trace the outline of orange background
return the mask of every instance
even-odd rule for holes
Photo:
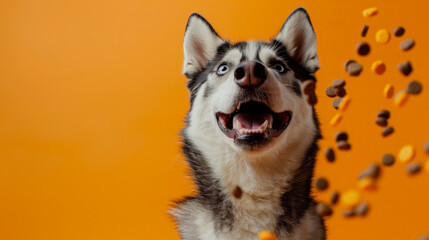
[[[422,150],[422,145],[429,137],[429,88],[427,58],[429,51],[429,33],[426,26],[429,21],[428,1],[248,1],[120,1],[47,1],[16,0],[0,2],[0,239],[178,239],[178,235],[166,211],[171,201],[188,194],[194,189],[192,183],[185,173],[187,167],[179,150],[180,142],[178,134],[188,107],[188,96],[181,70],[183,56],[182,43],[186,21],[191,12],[197,12],[205,16],[222,36],[232,40],[261,39],[266,40],[276,35],[285,19],[294,8],[302,6],[309,11],[317,36],[321,68],[317,74],[319,102],[317,106],[324,137],[320,147],[334,146],[334,132],[345,129],[349,134],[352,151],[337,153],[337,161],[329,164],[320,153],[315,176],[325,176],[331,181],[328,191],[316,194],[318,199],[326,202],[332,190],[344,191],[355,188],[357,174],[373,161],[379,162],[382,155],[388,152],[396,154],[402,145],[410,143],[417,148],[416,161],[422,163],[429,158]],[[335,206],[333,216],[327,219],[329,239],[413,239],[429,230],[429,171],[410,177],[404,172],[405,164],[397,163],[390,168],[384,167],[377,192],[364,193],[364,199],[372,205],[367,218],[344,219],[340,214],[341,208]],[[346,78],[346,89],[352,101],[341,123],[335,129],[329,126],[329,121],[336,112],[323,92],[335,78]],[[425,85],[422,95],[411,97],[403,108],[396,108],[391,101],[382,97],[382,89],[387,82],[393,83],[396,89],[404,89],[409,79],[417,79]],[[377,111],[384,108],[392,111],[390,123],[397,131],[383,140],[380,134],[381,128],[374,124]],[[406,27],[405,37],[393,37],[387,45],[375,44],[374,36],[376,29],[385,28],[390,30],[399,25]],[[370,26],[367,39],[372,48],[369,56],[359,58],[354,49],[360,39],[360,30],[363,23]],[[363,64],[364,70],[360,77],[349,77],[343,69],[343,62],[352,58]],[[380,59],[387,63],[387,71],[382,77],[369,72],[371,62]],[[415,71],[408,77],[402,77],[395,64],[410,59]],[[399,41],[409,37],[416,39],[416,45],[409,53],[399,50]],[[374,5],[381,10],[376,17],[364,19],[360,11]]]

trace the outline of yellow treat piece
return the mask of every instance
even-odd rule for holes
[[[354,208],[360,201],[361,199],[361,195],[359,191],[355,190],[350,190],[341,194],[340,202],[345,206],[350,208]]]
[[[379,60],[374,62],[373,63],[371,67],[372,72],[376,73],[376,74],[380,75],[384,73],[386,69],[386,66],[383,61]]]
[[[338,107],[339,110],[341,111],[345,111],[347,108],[350,102],[350,98],[347,96],[345,96],[341,101]]]
[[[376,189],[375,188],[375,179],[371,177],[367,176],[359,180],[357,185],[359,189],[368,190]]]
[[[258,236],[260,239],[261,240],[277,240],[277,239],[273,232],[269,231],[264,231],[266,230],[262,231],[258,234]]]
[[[370,8],[368,8],[363,11],[363,15],[364,17],[368,17],[375,16],[378,12],[378,8],[374,7]]]
[[[400,150],[398,156],[399,161],[403,163],[407,163],[411,161],[414,158],[415,154],[415,148],[411,145],[404,145]]]
[[[381,43],[385,44],[389,42],[390,38],[390,33],[385,29],[381,29],[377,31],[375,37],[377,43]]]
[[[390,98],[393,96],[394,92],[394,88],[392,84],[386,84],[386,85],[383,92],[384,96],[389,99]]]
[[[334,127],[341,121],[342,117],[343,116],[339,113],[338,113],[331,119],[330,124],[330,125]]]
[[[408,97],[408,93],[404,90],[403,90],[399,92],[395,95],[395,97],[394,102],[396,106],[400,107],[403,106],[406,101],[407,101]]]

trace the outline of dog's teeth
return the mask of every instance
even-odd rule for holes
[[[241,101],[239,104],[238,102],[237,109],[238,110],[239,110],[241,106]]]
[[[266,131],[266,130],[268,127],[268,120],[265,120],[263,124],[262,125],[262,129],[261,127],[262,132]]]

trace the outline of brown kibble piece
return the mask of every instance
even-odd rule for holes
[[[410,62],[409,61],[405,61],[403,62],[398,64],[397,67],[405,76],[408,76],[412,71],[413,70]]]
[[[344,97],[347,93],[345,89],[341,87],[342,88],[334,88],[334,90],[337,96],[342,97],[340,98]]]
[[[332,86],[329,86],[326,90],[325,92],[327,96],[332,98],[337,96],[335,90]]]
[[[338,108],[340,104],[343,99],[344,98],[336,98],[332,101],[332,105],[335,109],[339,109]]]
[[[403,27],[399,26],[400,27],[396,27],[393,31],[393,34],[397,37],[398,37],[402,36],[405,32],[405,29]]]
[[[335,153],[333,149],[331,148],[326,148],[324,154],[325,152],[325,156],[328,161],[331,162],[335,161]]]
[[[384,156],[383,154],[382,161],[383,165],[388,166],[389,166],[393,165],[395,161],[395,157],[391,154],[385,154]]]
[[[316,207],[316,210],[319,215],[323,217],[332,215],[332,208],[328,205],[324,203],[318,203]]]
[[[335,136],[336,142],[342,141],[346,141],[348,140],[348,136],[346,132],[342,131],[337,131],[339,132],[336,132]]]
[[[380,110],[377,114],[378,117],[382,117],[388,119],[390,118],[390,112],[387,110]]]
[[[414,174],[418,173],[421,169],[421,165],[417,162],[412,162],[407,165],[406,170],[409,174]]]
[[[376,121],[376,124],[383,127],[387,126],[388,123],[386,118],[381,117],[377,117],[375,123]]]
[[[416,81],[410,81],[407,86],[407,92],[411,94],[419,94],[422,90],[422,86],[420,82]]]
[[[315,90],[315,82],[312,80],[306,80],[302,85],[302,90],[305,95],[310,95],[314,94]]]
[[[405,51],[409,50],[413,47],[415,43],[413,39],[409,38],[404,40],[400,43],[400,48]]]
[[[379,177],[380,171],[381,170],[379,166],[377,164],[373,163],[372,162],[368,168],[363,171],[358,175],[358,179],[361,179],[366,177],[370,177],[375,179]]]
[[[347,217],[352,217],[356,215],[354,214],[356,214],[354,210],[346,210],[342,212],[342,216]]]
[[[366,215],[369,209],[369,205],[365,202],[364,202],[360,204],[356,207],[355,211],[356,213],[357,214],[362,216]]]
[[[382,132],[382,136],[385,137],[386,137],[392,134],[394,131],[393,127],[387,127],[383,129]]]
[[[342,88],[344,87],[346,83],[344,79],[337,79],[333,81],[331,85],[332,87],[337,88]]]
[[[338,202],[339,198],[339,193],[336,191],[332,192],[332,193],[330,197],[330,200],[331,204],[336,204]]]
[[[242,189],[238,186],[237,185],[233,192],[233,194],[232,192],[233,196],[237,199],[240,199],[242,195]]]
[[[366,37],[369,27],[368,25],[363,25],[361,31],[361,37]]]
[[[344,68],[347,72],[347,70],[349,64],[355,62],[353,63],[357,62],[353,60],[346,60],[348,61],[344,62]]]
[[[337,148],[343,150],[348,150],[352,147],[351,146],[347,141],[341,140],[343,141],[339,141],[337,144]]]
[[[313,181],[314,186],[319,190],[325,190],[327,189],[329,184],[328,185],[328,181],[324,178],[318,178]]]
[[[356,76],[360,75],[360,74],[362,70],[362,66],[358,63],[354,61],[353,61],[347,64],[347,71],[350,76]]]
[[[423,148],[426,153],[429,153],[429,140],[427,140],[424,145]]]
[[[370,47],[368,43],[364,42],[359,42],[356,46],[356,51],[359,55],[363,56],[367,55],[370,51]]]

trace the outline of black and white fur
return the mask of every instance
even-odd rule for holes
[[[252,41],[233,44],[220,38],[208,22],[198,14],[193,14],[189,17],[184,38],[184,61],[183,72],[189,79],[188,84],[191,106],[186,119],[186,127],[182,130],[183,142],[183,151],[190,166],[198,189],[197,194],[176,203],[171,213],[176,221],[182,239],[189,240],[199,239],[203,240],[258,239],[258,233],[263,230],[273,231],[279,239],[310,239],[314,240],[325,239],[325,229],[323,220],[315,212],[315,203],[311,196],[311,182],[318,146],[317,141],[321,138],[318,121],[313,107],[307,103],[301,91],[302,82],[309,79],[315,80],[314,73],[319,67],[319,63],[316,48],[316,37],[306,9],[298,8],[291,13],[275,39],[268,43]],[[293,113],[289,125],[280,136],[271,139],[268,144],[255,148],[239,145],[220,130],[215,116],[216,112],[229,112],[235,109],[238,101],[251,99],[265,101],[274,112],[289,111]],[[248,92],[244,95],[239,86],[235,83],[233,71],[242,61],[254,60],[262,63],[267,69],[267,79],[255,94]],[[280,74],[270,67],[269,61],[276,58],[283,63],[287,70],[285,74]],[[219,77],[217,71],[221,62],[229,62],[231,71]],[[232,195],[239,186],[242,195],[238,198]]]

